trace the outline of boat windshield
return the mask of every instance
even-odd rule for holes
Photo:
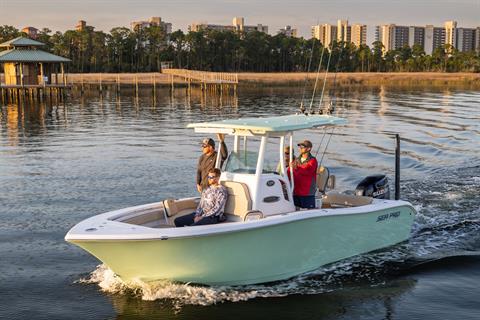
[[[225,171],[233,173],[238,173],[255,174],[258,158],[258,152],[247,150],[241,148],[236,152],[231,152],[227,160],[225,167]],[[266,147],[263,170],[263,173],[278,173],[279,171],[278,141],[271,141],[272,137]],[[249,148],[254,149],[258,148],[256,141],[249,141]]]

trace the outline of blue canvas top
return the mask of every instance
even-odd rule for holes
[[[312,128],[330,125],[339,125],[346,124],[346,119],[327,115],[313,115],[295,114],[297,115],[293,115],[259,118],[251,118],[229,119],[225,120],[201,123],[193,123],[188,125],[188,128],[195,128],[197,131],[215,133],[230,129],[231,132],[222,132],[225,133],[234,133],[235,130],[247,130],[258,134],[270,132],[286,132]]]

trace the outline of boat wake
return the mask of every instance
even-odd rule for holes
[[[480,207],[478,197],[480,186],[480,166],[453,172],[443,172],[438,179],[430,177],[422,181],[405,181],[402,192],[405,198],[415,204],[418,212],[412,232],[412,236],[408,241],[392,247],[343,260],[320,268],[312,272],[295,277],[285,281],[274,282],[266,284],[230,287],[226,286],[205,286],[162,281],[151,283],[136,281],[127,283],[123,281],[104,265],[100,265],[88,277],[80,279],[77,283],[98,285],[102,291],[113,294],[132,295],[146,301],[163,300],[172,302],[175,307],[180,308],[185,305],[200,305],[204,306],[227,302],[245,301],[257,298],[272,298],[298,294],[305,295],[325,293],[355,287],[378,287],[401,275],[412,274],[427,266],[443,266],[442,261],[454,261],[465,256],[480,256]]]

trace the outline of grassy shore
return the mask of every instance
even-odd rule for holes
[[[476,86],[480,87],[480,74],[476,73],[437,73],[431,72],[411,73],[404,72],[400,73],[336,73],[338,74],[330,73],[327,76],[327,85],[332,85],[334,81],[340,86],[377,86],[381,85],[410,86],[422,85],[427,86],[462,85]],[[239,82],[243,85],[276,85],[303,84],[305,79],[313,84],[317,76],[315,73],[239,73]],[[321,73],[319,76],[319,81],[323,82],[325,74]]]
[[[428,72],[414,73],[400,72],[398,73],[336,73],[338,74],[330,73],[327,76],[327,85],[332,85],[336,76],[336,85],[343,86],[354,87],[369,86],[378,86],[382,85],[391,86],[468,86],[480,88],[480,73],[446,73]],[[154,82],[160,86],[166,86],[171,84],[171,79],[169,75],[158,73],[94,73],[76,74],[70,73],[67,77],[69,83],[76,84],[98,84],[117,84],[119,80],[121,85],[134,85],[138,82],[139,85],[150,85]],[[239,87],[268,86],[302,86],[306,80],[313,85],[317,76],[317,73],[238,73]],[[174,80],[175,85],[179,86],[186,84],[182,78],[175,77]],[[323,82],[324,77],[324,73],[319,73],[319,81]]]

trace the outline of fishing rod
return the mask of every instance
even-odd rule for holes
[[[322,91],[319,103],[319,114],[320,112],[320,107],[322,104],[325,90],[327,78],[329,68],[332,55],[333,51],[333,47],[332,45],[332,50],[330,50],[329,56],[327,64],[326,71],[324,76],[324,80],[323,84]]]
[[[329,108],[326,111],[327,114],[331,114],[335,109],[337,100],[335,95],[336,85],[336,80],[339,67],[339,65],[341,58],[341,57],[340,53],[336,63],[334,75],[333,90],[333,100],[330,104]],[[318,166],[322,166],[323,160],[327,150],[335,129],[335,126],[333,126],[328,139],[325,147],[322,153],[322,155],[321,159]],[[322,111],[322,99],[319,104],[319,112],[321,115]],[[329,61],[333,50],[333,45],[330,54]],[[323,98],[323,90],[322,93],[322,97],[320,98]],[[321,141],[323,142],[323,136]],[[317,157],[318,152],[318,150],[316,155]],[[325,131],[324,136],[326,132],[327,131]]]
[[[335,65],[335,69],[333,83],[333,97],[329,107],[327,108],[326,112],[327,114],[331,114],[335,109],[337,100],[336,97],[335,93],[336,89],[336,83],[337,75],[339,67],[339,64],[341,60],[341,55],[341,51]],[[322,107],[325,85],[326,82],[324,82],[324,87],[322,91],[321,99],[319,103],[318,110],[319,114],[323,113]],[[329,60],[333,52],[333,45],[331,50]],[[326,80],[326,75],[325,78]]]
[[[322,63],[325,50],[325,46],[323,46],[319,64],[317,70],[316,78],[314,88],[312,95],[311,102],[310,100],[309,112],[312,113],[313,107],[313,101],[316,93],[316,89],[318,82],[319,78],[320,70]]]
[[[322,103],[323,98],[326,84],[328,72],[330,64],[332,54],[333,50],[333,46],[331,51],[330,49],[330,51],[329,56],[325,73],[322,90],[321,96],[319,104],[319,109],[318,114],[322,114],[322,111],[320,107]],[[327,133],[327,132],[326,128],[323,133],[322,138],[315,154],[315,157],[317,157],[319,151],[323,143],[325,137]],[[328,143],[327,146],[328,148]],[[322,158],[323,160],[323,155]]]
[[[312,42],[312,45],[310,57],[309,59],[305,77],[304,85],[301,102],[300,108],[300,112],[303,113],[305,113],[304,101],[306,92],[307,81],[308,79],[308,74],[310,71],[313,56],[316,40],[315,42],[315,38]]]

